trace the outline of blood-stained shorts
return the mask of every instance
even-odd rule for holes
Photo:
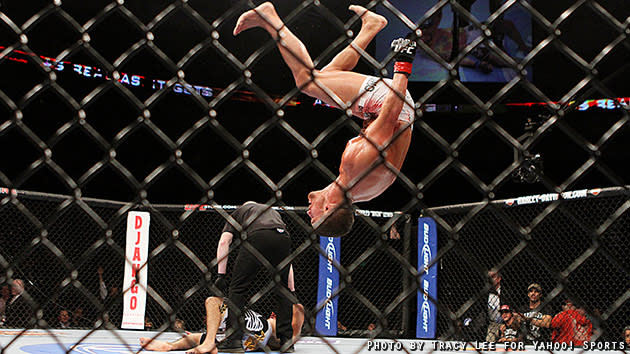
[[[372,120],[377,118],[387,94],[391,91],[392,79],[385,79],[372,76],[368,76],[361,86],[359,93],[359,99],[353,104],[352,109],[353,114],[358,117],[365,120]],[[409,92],[407,90],[404,104],[400,114],[397,120],[409,123],[413,123],[414,119],[414,102]]]

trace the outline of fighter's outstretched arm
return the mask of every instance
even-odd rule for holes
[[[398,38],[392,42],[391,47],[395,54],[396,61],[394,67],[394,74],[391,89],[388,93],[383,103],[378,118],[366,129],[366,136],[370,141],[383,147],[394,135],[398,126],[398,118],[404,106],[408,83],[408,76],[411,74],[412,64],[415,54],[417,44],[414,40]]]
[[[405,104],[404,99],[407,89],[408,79],[406,75],[401,73],[394,74],[391,88],[392,90],[387,94],[378,117],[373,123],[368,126],[365,133],[366,137],[373,143],[382,146],[389,142],[396,132],[398,125],[398,118]]]

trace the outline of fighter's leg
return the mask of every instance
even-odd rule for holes
[[[142,337],[139,339],[141,347],[145,350],[165,352],[170,351],[182,350],[186,350],[194,347],[200,344],[201,333],[194,333],[185,336],[173,342],[168,342],[150,338],[146,337]]]
[[[312,60],[305,46],[285,25],[277,13],[272,3],[266,2],[257,7],[244,13],[240,16],[232,34],[237,35],[241,32],[250,28],[259,27],[267,31],[272,38],[277,41],[277,46],[285,62],[289,67],[295,79],[297,86],[300,87],[311,79],[312,74],[314,67]]]
[[[203,342],[196,347],[187,352],[190,353],[217,353],[216,343],[215,345],[216,336],[222,317],[220,309],[224,299],[217,297],[210,297],[205,300],[206,316],[206,336]]]
[[[340,71],[322,72],[315,69],[311,58],[305,46],[283,23],[271,3],[265,2],[257,7],[242,14],[239,18],[233,32],[235,36],[245,30],[252,28],[259,27],[267,31],[277,42],[277,46],[283,59],[292,72],[297,87],[305,93],[336,107],[343,108],[350,102],[355,99],[366,76],[357,73]]]
[[[348,8],[361,17],[362,25],[358,34],[348,47],[345,48],[333,58],[331,62],[322,69],[322,71],[351,71],[356,65],[361,55],[360,53],[364,51],[379,31],[380,32],[387,24],[387,20],[382,16],[372,12],[361,6],[357,5],[352,5]]]

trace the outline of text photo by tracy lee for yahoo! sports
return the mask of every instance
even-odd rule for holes
[[[585,342],[581,345],[577,345],[573,343],[548,342],[534,341],[527,345],[522,342],[503,342],[499,343],[493,342],[472,341],[468,342],[462,341],[416,340],[369,340],[367,343],[367,351],[374,352],[442,352],[467,351],[537,351],[622,351],[630,349],[630,347],[624,342]]]

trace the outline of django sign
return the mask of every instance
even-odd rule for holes
[[[318,312],[316,318],[316,332],[322,335],[329,335],[333,336],[337,334],[337,322],[338,296],[333,297],[333,293],[339,288],[339,273],[333,262],[339,262],[340,237],[320,237],[320,246],[325,256],[320,253],[319,260],[318,301],[318,308],[322,308]]]
[[[149,235],[150,214],[146,212],[131,211],[128,213],[127,226],[126,249],[126,259],[124,271],[124,280],[123,315],[121,328],[126,329],[144,329],[145,317],[147,280],[148,268],[147,270]]]
[[[418,268],[420,283],[421,285],[417,295],[417,317],[416,338],[435,338],[437,315],[436,311],[437,293],[437,266],[434,262],[434,257],[437,253],[437,235],[436,222],[431,218],[426,217],[419,218],[418,229]]]

